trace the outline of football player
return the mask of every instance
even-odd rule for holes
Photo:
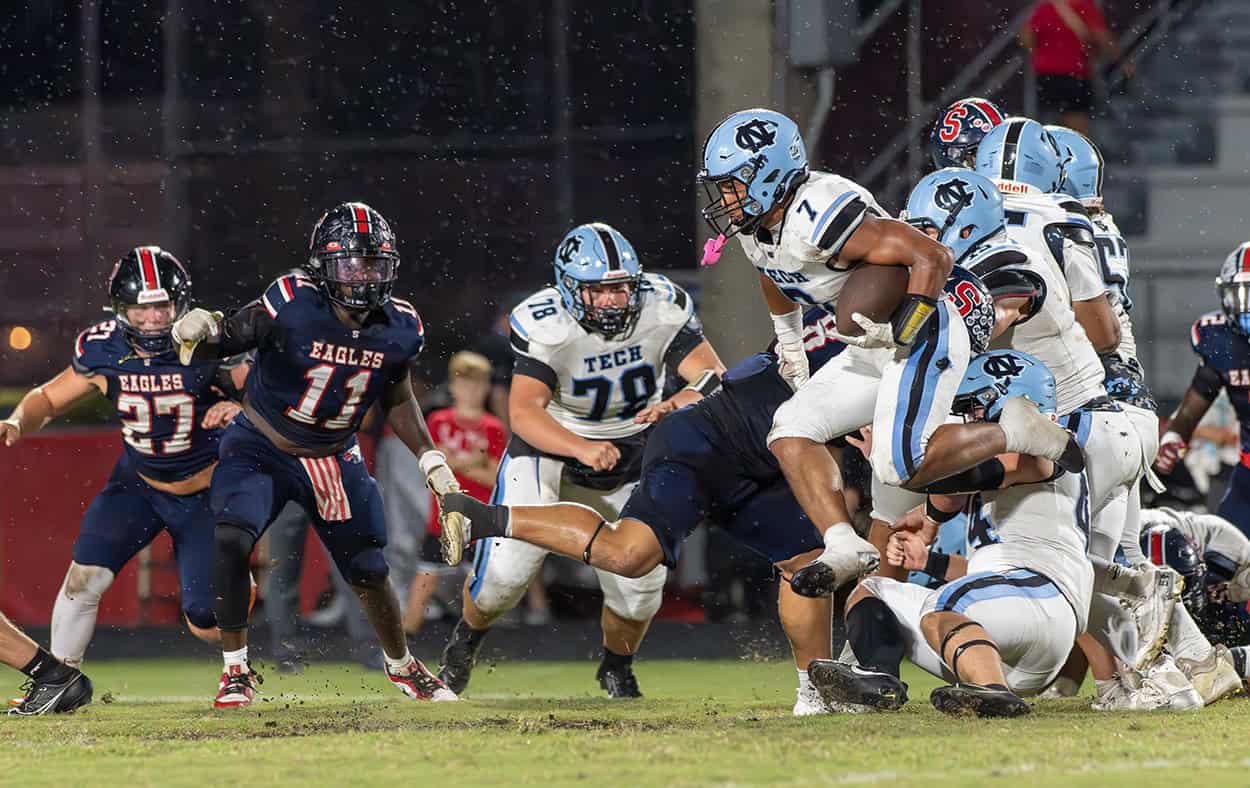
[[[36,716],[48,713],[70,712],[91,702],[93,686],[89,678],[77,668],[65,664],[40,647],[0,613],[0,662],[24,674],[29,678],[22,688],[23,698],[8,714],[15,716]]]
[[[424,344],[423,323],[411,303],[391,296],[400,262],[395,233],[381,214],[361,202],[340,203],[322,216],[313,229],[306,264],[272,283],[260,297],[229,317],[197,307],[174,324],[173,336],[184,362],[255,350],[255,369],[248,379],[243,411],[222,436],[219,463],[212,480],[211,504],[215,521],[215,588],[224,664],[214,708],[248,707],[254,699],[256,678],[247,660],[248,564],[256,541],[289,500],[297,503],[311,515],[317,533],[361,603],[378,636],[384,654],[386,678],[407,696],[419,700],[456,700],[455,694],[411,655],[405,641],[398,599],[388,580],[388,566],[382,552],[386,537],[381,495],[364,465],[356,434],[369,407],[379,403],[393,432],[417,455],[433,492],[440,496],[458,487],[443,455],[435,449],[410,386],[409,368]]]
[[[898,676],[903,655],[927,672],[956,682],[933,691],[930,699],[939,710],[953,715],[970,711],[984,717],[1016,717],[1031,710],[1019,695],[1036,694],[1046,687],[1060,670],[1077,635],[1085,629],[1094,576],[1085,555],[1090,531],[1089,486],[1084,473],[1066,474],[1047,460],[1019,454],[991,460],[1000,472],[979,491],[937,485],[924,506],[919,530],[905,522],[891,538],[886,560],[948,581],[935,590],[878,576],[865,579],[847,601],[846,628],[858,664],[819,660],[809,667],[812,682],[826,701],[892,711],[907,702],[907,687]],[[1026,396],[1047,413],[1055,413],[1055,379],[1038,359],[1017,351],[992,351],[974,359],[956,397],[951,412],[975,421],[997,419],[1004,396]],[[969,521],[971,555],[967,559],[927,552],[939,524],[965,510]]]
[[[995,127],[1002,123],[1005,116],[994,103],[980,97],[970,97],[955,101],[944,110],[935,124],[930,136],[930,152],[935,169],[950,167],[974,168],[977,149],[984,137]]]
[[[604,520],[615,521],[637,482],[650,423],[716,389],[725,369],[703,334],[691,297],[665,277],[644,272],[632,244],[608,224],[592,223],[575,227],[560,242],[554,256],[555,283],[524,300],[511,314],[511,340],[516,360],[509,397],[512,438],[499,467],[493,501],[505,505],[537,505],[572,499],[592,507]],[[466,580],[462,615],[445,650],[440,676],[458,694],[466,687],[484,637],[495,620],[516,605],[543,564],[547,551],[521,540],[496,538],[479,542],[471,574]],[[658,565],[643,577],[621,577],[609,571],[597,571],[603,594],[603,656],[596,678],[611,697],[637,697],[641,695],[631,662],[661,601],[666,569]],[[660,397],[671,369],[690,385],[667,399]]]
[[[1246,610],[1250,595],[1250,540],[1228,521],[1216,515],[1190,513],[1158,508],[1143,511],[1140,548],[1154,565],[1171,567],[1184,579],[1183,604],[1177,605],[1169,638],[1169,647],[1176,656],[1176,661],[1208,704],[1238,689],[1240,681],[1248,678],[1247,656],[1250,652],[1250,613]]]
[[[936,429],[946,420],[947,406],[969,357],[969,339],[957,301],[940,296],[954,263],[950,250],[904,223],[887,218],[868,191],[841,176],[809,170],[799,131],[791,119],[768,110],[750,110],[733,114],[714,129],[706,142],[700,179],[710,195],[703,216],[722,238],[736,235],[759,274],[760,285],[774,322],[783,374],[796,390],[790,401],[777,410],[768,441],[798,499],[829,545],[820,560],[836,585],[876,568],[878,549],[854,533],[840,492],[829,483],[839,475],[825,444],[872,422],[876,439],[872,464],[875,477],[894,487],[914,485],[935,469],[927,448]],[[864,335],[844,338],[853,348],[822,369],[819,378],[809,378],[800,340],[802,305],[820,305],[832,312],[851,270],[858,264],[910,267],[907,291],[889,323],[876,323],[861,313],[851,316]],[[1038,415],[1020,414],[1018,435],[1052,437],[1056,454],[1067,446],[1067,437],[1046,429]],[[972,467],[952,462],[938,476]]]
[[[218,642],[212,583],[213,525],[208,492],[223,429],[240,407],[226,397],[237,397],[249,365],[212,359],[186,366],[180,364],[171,339],[171,326],[191,305],[191,281],[184,266],[172,253],[155,246],[140,246],[118,259],[107,282],[113,317],[87,329],[77,336],[70,366],[48,382],[28,392],[0,429],[6,447],[37,431],[79,401],[98,392],[112,400],[122,425],[123,452],[104,488],[85,511],[66,576],[54,604],[51,626],[51,652],[69,665],[80,665],[93,634],[101,597],[127,562],[165,530],[171,535],[179,571],[182,609],[190,630],[206,642]]]
[[[1225,260],[1215,283],[1222,310],[1203,314],[1193,325],[1190,336],[1191,346],[1201,361],[1177,410],[1172,414],[1167,430],[1162,437],[1155,467],[1162,474],[1168,474],[1183,456],[1194,430],[1222,389],[1227,389],[1240,425],[1241,461],[1234,469],[1217,513],[1240,529],[1243,534],[1250,535],[1250,242],[1239,245]]]

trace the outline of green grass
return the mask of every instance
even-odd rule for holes
[[[0,772],[11,785],[457,785],[741,785],[761,783],[911,785],[1213,786],[1250,784],[1250,702],[1234,698],[1202,712],[1182,715],[1104,715],[1089,710],[1087,700],[1038,701],[1029,718],[1012,721],[953,720],[937,713],[926,701],[935,679],[910,672],[912,701],[901,713],[798,719],[790,717],[795,677],[791,666],[779,663],[642,661],[637,668],[647,699],[616,703],[601,697],[593,681],[594,663],[502,663],[493,669],[480,668],[467,698],[459,704],[423,704],[405,700],[378,674],[343,665],[316,665],[299,677],[269,675],[263,687],[267,701],[244,711],[213,712],[208,705],[217,680],[215,664],[189,661],[145,660],[88,664],[96,686],[96,703],[73,716],[0,720]]]

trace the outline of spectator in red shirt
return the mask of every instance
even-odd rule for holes
[[[1032,52],[1033,69],[1036,75],[1039,110],[1045,120],[1051,121],[1057,114],[1062,125],[1088,135],[1094,105],[1093,72],[1091,66],[1091,54],[1112,58],[1119,57],[1119,48],[1111,34],[1096,0],[1040,0],[1020,34],[1021,45]],[[1124,63],[1125,74],[1131,76],[1132,63]]]
[[[479,500],[489,500],[493,491],[496,469],[506,445],[506,433],[503,423],[484,409],[491,389],[491,365],[487,358],[477,353],[462,351],[452,356],[449,364],[448,387],[453,405],[426,415],[426,422],[436,447],[445,454],[463,491]],[[442,563],[438,536],[441,530],[437,503],[431,494],[421,561],[409,591],[404,618],[404,629],[410,634],[416,634],[424,622],[426,606],[437,588],[439,575],[455,570]]]

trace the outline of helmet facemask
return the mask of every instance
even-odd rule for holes
[[[697,177],[702,186],[708,201],[702,211],[703,217],[713,230],[727,238],[739,232],[753,232],[763,219],[765,209],[758,201],[750,197],[750,187],[763,162],[757,159],[751,164],[741,167],[734,172],[715,178],[708,176],[706,170]],[[732,189],[726,188],[731,182],[737,182]]]
[[[171,332],[173,323],[187,313],[189,306],[189,299],[184,297],[171,300],[165,291],[152,291],[153,296],[143,303],[144,294],[140,294],[141,303],[131,305],[115,299],[111,306],[116,320],[123,330],[132,347],[145,353],[157,355],[171,350],[173,346]],[[170,318],[163,326],[156,328],[142,327],[131,322],[128,313],[130,309],[148,307],[167,303],[170,307]]]
[[[347,309],[355,311],[368,311],[382,307],[390,300],[391,292],[397,278],[398,256],[389,255],[337,254],[318,258],[320,270],[319,274],[324,292],[331,301]]]
[[[1217,283],[1217,289],[1220,296],[1222,309],[1231,327],[1240,334],[1250,337],[1250,281],[1231,281],[1220,279]]]
[[[589,331],[597,332],[610,339],[629,335],[635,327],[641,312],[641,287],[640,276],[625,276],[595,281],[584,281],[565,273],[562,277],[562,284],[574,297],[570,310],[577,322]],[[622,284],[628,287],[628,296],[623,306],[594,306],[595,295],[604,289],[620,287]]]

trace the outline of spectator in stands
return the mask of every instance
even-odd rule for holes
[[[489,500],[494,486],[496,469],[505,448],[506,435],[503,423],[485,410],[492,383],[492,366],[486,357],[475,352],[463,351],[453,355],[449,363],[448,386],[453,406],[426,414],[426,421],[435,444],[446,456],[463,490],[481,500]],[[404,629],[410,634],[416,634],[424,622],[426,608],[438,585],[439,577],[453,570],[442,562],[438,536],[441,530],[437,505],[432,495],[423,489],[429,512],[418,569],[409,589],[404,617]]]
[[[511,326],[510,321],[510,313],[511,305],[522,300],[524,296],[509,300],[508,305],[497,313],[491,333],[481,336],[471,349],[486,357],[492,364],[491,389],[487,404],[488,410],[502,421],[506,429],[509,425],[508,408],[508,398],[514,358],[510,341]]]
[[[1048,122],[1057,116],[1061,124],[1088,135],[1095,101],[1091,54],[1114,60],[1120,56],[1119,47],[1108,28],[1097,0],[1040,0],[1020,34],[1021,44],[1032,53],[1032,65],[1036,76],[1039,113]],[[1121,66],[1127,76],[1132,76],[1132,63],[1127,61]]]

